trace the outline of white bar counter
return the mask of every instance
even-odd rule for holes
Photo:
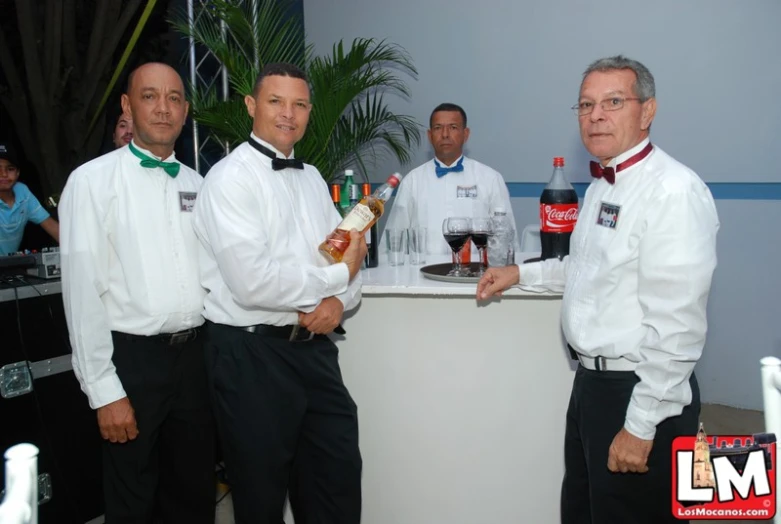
[[[343,378],[358,406],[363,472],[363,524],[401,524],[560,523],[560,488],[563,476],[563,447],[565,416],[575,367],[570,359],[560,332],[560,297],[510,289],[503,298],[480,304],[475,299],[476,284],[433,282],[419,273],[421,265],[364,269],[362,305],[343,323],[348,335],[338,341]],[[517,260],[529,259],[534,254],[518,254]],[[428,265],[446,260],[428,260]]]

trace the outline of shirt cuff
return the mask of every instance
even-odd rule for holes
[[[349,284],[349,271],[347,265],[344,263],[339,263],[322,268],[324,272],[326,285],[325,293],[323,298],[339,295],[345,292]]]
[[[637,408],[633,408],[631,400],[626,415],[624,427],[628,432],[638,438],[645,440],[653,440],[656,432],[656,425],[647,414],[641,413]]]
[[[542,264],[538,262],[528,264],[518,265],[519,271],[519,286],[534,286],[539,284],[542,279]]]
[[[83,387],[88,397],[90,406],[94,410],[104,406],[121,399],[127,396],[119,379],[116,374],[113,374]]]

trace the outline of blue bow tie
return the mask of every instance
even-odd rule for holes
[[[435,166],[435,172],[437,177],[440,178],[444,176],[450,172],[463,172],[464,169],[463,164],[464,157],[462,156],[456,165],[452,167],[443,167],[438,163],[436,159],[434,160]]]

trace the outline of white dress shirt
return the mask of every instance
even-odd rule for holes
[[[570,255],[562,261],[555,259],[520,266],[521,287],[527,289],[545,288],[563,292],[562,325],[565,337],[577,352],[588,357],[621,358],[631,362],[640,381],[635,387],[626,415],[625,428],[640,439],[653,439],[657,425],[667,418],[678,415],[691,401],[691,390],[688,381],[704,347],[707,329],[706,305],[716,262],[716,239],[719,223],[713,198],[707,186],[694,172],[655,146],[649,156],[617,174],[614,186],[602,179],[594,179],[587,190],[571,240]],[[643,149],[648,144],[646,140],[609,163],[615,166]]]
[[[402,181],[396,193],[386,224],[386,229],[393,228],[405,229],[411,226],[422,226],[427,228],[427,249],[430,254],[451,254],[452,250],[444,239],[442,229],[444,219],[450,217],[491,217],[497,207],[504,208],[513,225],[515,221],[506,184],[500,173],[485,165],[467,157],[462,157],[464,170],[460,172],[450,172],[440,178],[436,176],[434,158],[411,171]],[[458,160],[450,166],[445,165],[437,160],[443,168],[457,165]],[[516,251],[518,251],[516,231]]]
[[[319,244],[342,221],[331,200],[327,184],[314,166],[305,164],[303,170],[289,168],[278,171],[271,170],[271,159],[244,142],[216,165],[207,174],[195,211],[195,229],[200,241],[201,281],[207,292],[203,315],[212,322],[236,326],[263,324],[279,326],[298,324],[298,311],[312,312],[324,298],[335,296],[341,300],[346,311],[356,306],[360,299],[360,274],[350,282],[346,263],[330,264],[318,251]],[[253,134],[251,138],[275,152],[279,158],[286,158],[280,152]]]
[[[126,396],[111,359],[113,354],[112,330],[138,335],[173,333],[201,325],[204,291],[200,285],[197,263],[198,245],[192,226],[192,206],[203,180],[198,173],[181,164],[177,178],[172,178],[161,168],[144,168],[128,147],[123,147],[78,167],[68,178],[59,206],[63,300],[73,353],[74,372],[93,409],[98,408]],[[153,158],[160,158],[135,145],[138,150]],[[164,161],[177,162],[173,155]]]

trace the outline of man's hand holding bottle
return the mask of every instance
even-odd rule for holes
[[[342,262],[346,264],[349,271],[350,281],[352,281],[361,269],[368,251],[365,236],[353,228],[350,232],[350,243],[342,258]]]

